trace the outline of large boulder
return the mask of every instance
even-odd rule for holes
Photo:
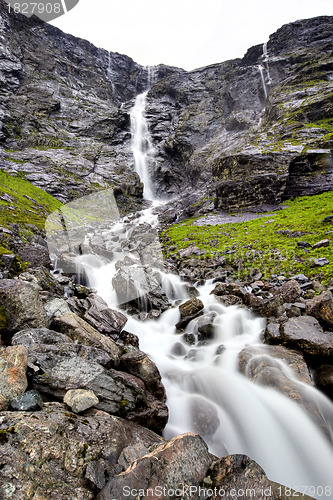
[[[118,302],[123,307],[129,311],[133,310],[139,312],[148,312],[153,309],[163,311],[169,308],[170,304],[166,295],[162,290],[159,277],[152,272],[152,268],[148,266],[139,265],[129,257],[125,257],[124,259],[116,264],[117,271],[115,275],[112,279],[112,285],[117,295]]]
[[[185,302],[179,306],[180,318],[176,325],[177,328],[182,328],[187,325],[190,321],[203,313],[204,305],[200,299],[194,297]]]
[[[166,444],[162,444],[152,452],[134,461],[132,465],[123,473],[116,476],[110,480],[97,497],[98,500],[125,500],[131,493],[134,497],[141,496],[140,491],[147,492],[148,490],[152,493],[151,498],[157,499],[163,496],[166,500],[170,500],[181,495],[175,494],[175,490],[186,491],[191,486],[198,487],[205,476],[212,460],[205,443],[198,435],[188,433],[176,437]]]
[[[269,480],[261,467],[254,461],[246,455],[237,454],[223,457],[214,463],[208,472],[209,483],[205,487],[209,500],[218,500],[233,499],[242,500],[246,498],[250,498],[264,500],[287,500],[291,497],[300,497],[304,500],[313,500],[313,498],[298,492],[293,489]]]
[[[141,351],[133,351],[122,355],[120,362],[120,368],[139,378],[144,382],[147,389],[158,399],[165,402],[166,398],[165,389],[161,381],[161,376],[157,367],[153,361],[144,353]]]
[[[281,297],[283,302],[286,303],[293,303],[297,301],[301,295],[301,290],[300,286],[296,280],[290,280],[282,284],[282,286],[275,290],[275,294]]]
[[[250,492],[252,497],[264,500],[279,500],[279,496],[275,494],[269,481],[263,469],[257,463],[247,456],[238,454],[227,456],[220,459],[216,462],[208,472],[211,481],[209,488],[213,493],[210,500],[219,500],[239,498],[245,497],[245,492]],[[244,492],[243,496],[241,492]]]
[[[324,292],[306,301],[306,313],[316,318],[325,322],[328,326],[333,326],[333,297],[331,291],[324,291]]]
[[[5,279],[0,281],[0,314],[3,319],[0,323],[2,331],[8,332],[10,334],[26,328],[38,328],[47,327],[49,322],[41,300],[37,290],[30,284],[18,279]]]
[[[136,458],[147,453],[152,445],[162,443],[163,439],[147,429],[95,409],[89,410],[82,416],[74,414],[63,403],[45,403],[43,409],[36,414],[27,412],[3,412],[0,421],[1,444],[0,449],[0,499],[14,498],[7,493],[15,492],[15,498],[34,498],[58,500],[94,500],[97,491],[101,490],[108,479],[124,470],[121,458],[128,450],[133,450],[131,456]]]
[[[274,388],[300,405],[323,430],[329,436],[329,432],[325,416],[318,406],[318,402],[312,390],[313,384],[308,368],[303,356],[297,351],[280,346],[251,346],[242,350],[239,355],[239,360],[240,370],[247,378],[260,385]]]
[[[74,341],[77,341],[85,345],[95,347],[106,351],[113,359],[115,367],[119,362],[121,351],[120,349],[112,339],[102,334],[73,312],[69,312],[54,319],[53,324],[54,328],[69,337]]]
[[[39,370],[34,373],[33,378],[33,387],[43,394],[62,399],[66,392],[71,389],[87,389],[93,391],[98,398],[100,402],[97,407],[111,414],[124,416],[128,412],[137,408],[145,405],[146,394],[143,383],[134,377],[123,372],[119,372],[112,369],[108,370],[98,363],[79,357],[67,357],[61,358],[54,355],[54,358],[43,359],[39,358]]]
[[[289,319],[286,323],[281,324],[280,331],[283,343],[288,346],[300,351],[307,355],[313,356],[328,357],[332,356],[333,352],[333,333],[329,332],[324,332],[317,319],[311,316],[301,316]]]

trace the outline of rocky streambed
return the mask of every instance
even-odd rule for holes
[[[257,498],[284,498],[289,489],[272,483],[257,463],[242,454],[218,458],[210,454],[206,444],[198,434],[187,433],[167,441],[160,436],[168,420],[166,396],[159,371],[153,361],[140,350],[138,337],[126,329],[127,317],[120,312],[112,310],[93,290],[76,284],[69,278],[53,275],[44,267],[30,268],[15,279],[0,279],[1,321],[2,345],[0,349],[1,374],[0,489],[2,498],[31,498],[116,499],[144,497],[147,490],[152,489],[151,498],[159,498],[160,488],[164,488],[163,498],[233,498],[234,490],[256,489]],[[323,290],[311,299],[304,298],[308,290],[317,286],[302,276],[297,276],[278,287],[269,288],[257,280],[245,288],[239,283],[218,280],[212,293],[221,304],[252,308],[253,313],[269,318],[263,335],[269,353],[286,361],[300,380],[312,386],[316,384],[332,397],[332,368],[330,364],[332,353],[333,298],[330,290]],[[179,307],[178,332],[193,346],[197,343],[209,343],[213,334],[211,317],[205,311],[200,299],[193,297]],[[240,370],[257,383],[271,385],[306,407],[307,402],[288,379],[282,375],[273,377],[268,362],[257,356],[248,371],[251,349],[245,349],[239,358]],[[191,322],[199,321],[197,341],[183,329]],[[314,409],[309,408],[327,435],[329,425]]]

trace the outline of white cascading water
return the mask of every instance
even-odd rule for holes
[[[261,65],[258,66],[258,67],[260,74],[262,82],[264,92],[265,96],[266,99],[268,94],[267,92],[267,88],[264,73],[264,67]]]
[[[267,47],[267,43],[266,41],[263,45],[263,51],[262,60],[264,64],[260,64],[258,65],[258,69],[260,73],[261,78],[265,97],[267,100],[268,93],[267,86],[272,84],[272,80],[270,74],[269,63],[269,59]]]
[[[229,454],[246,454],[259,463],[270,479],[316,498],[333,498],[333,452],[332,448],[333,406],[331,401],[314,388],[299,381],[285,361],[272,358],[268,351],[264,355],[271,366],[294,384],[309,408],[315,409],[316,417],[277,390],[251,381],[239,371],[238,356],[243,349],[255,346],[260,349],[260,354],[252,354],[246,366],[249,372],[252,361],[266,349],[260,341],[265,321],[254,317],[246,310],[235,306],[225,307],[210,293],[215,286],[210,282],[198,287],[199,297],[205,305],[204,318],[209,317],[214,326],[208,339],[203,341],[199,336],[200,318],[191,321],[186,327],[184,334],[177,333],[175,326],[179,319],[178,305],[188,299],[187,287],[178,276],[167,274],[159,270],[161,287],[174,305],[157,319],[140,322],[132,317],[128,319],[126,330],[139,335],[140,347],[157,364],[167,391],[167,402],[170,415],[164,436],[168,439],[180,433],[192,431],[201,434],[214,454],[221,456]],[[152,199],[154,194],[147,167],[147,156],[151,150],[148,126],[144,114],[147,92],[138,96],[131,112],[132,132],[132,144],[136,167],[145,185],[145,197]],[[118,308],[117,295],[112,289],[110,284],[115,272],[115,262],[107,263],[103,259],[89,266],[84,259],[94,256],[82,256],[89,283],[104,298],[111,308]],[[156,226],[158,217],[153,214],[154,206],[140,213],[136,224]],[[124,233],[126,240],[130,239],[130,231],[125,228],[130,221],[126,218],[114,224],[112,231]]]
[[[145,199],[150,200],[155,200],[156,196],[153,183],[150,172],[150,164],[153,160],[154,150],[145,113],[147,99],[147,95],[151,86],[153,85],[155,78],[155,67],[147,67],[147,81],[148,89],[136,97],[134,105],[130,112],[131,131],[132,143],[132,152],[134,157],[135,169],[144,185],[144,189],[143,194]]]

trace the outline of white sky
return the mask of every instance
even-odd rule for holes
[[[88,40],[98,47],[130,56],[140,65],[156,65],[160,63],[181,67],[188,70],[238,57],[242,57],[249,47],[267,41],[270,35],[284,24],[297,20],[323,15],[333,15],[333,0],[81,0],[72,11],[50,23],[66,32]]]

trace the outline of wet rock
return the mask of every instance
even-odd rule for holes
[[[118,302],[127,310],[129,306],[136,309],[140,312],[148,312],[153,309],[164,311],[170,306],[169,300],[162,290],[158,277],[153,275],[151,267],[138,265],[132,259],[126,258],[119,263],[117,273],[112,279],[112,285],[117,294]]]
[[[133,490],[131,489],[147,491],[150,488],[154,489],[158,486],[167,488],[167,490],[176,490],[180,485],[189,486],[198,486],[204,478],[211,463],[211,459],[204,441],[197,435],[189,433],[174,438],[166,444],[160,446],[150,453],[135,461],[130,468],[123,473],[114,477],[103,489],[96,498],[99,500],[110,500],[116,498],[119,500],[125,500],[126,496],[126,489]],[[166,500],[171,500],[172,496],[166,494]]]
[[[41,410],[44,404],[41,396],[36,390],[31,390],[24,393],[21,398],[12,400],[11,403],[11,409],[15,411],[37,411]]]
[[[95,407],[116,415],[124,415],[138,407],[145,406],[146,395],[144,389],[133,376],[112,369],[108,370],[98,363],[78,357],[65,357],[60,359],[39,359],[39,370],[33,374],[33,387],[41,393],[47,395],[57,398],[62,399],[67,391],[71,389],[85,389],[93,391],[99,400],[99,404]]]
[[[282,324],[280,330],[282,338],[284,344],[302,352],[307,355],[316,356],[332,356],[333,352],[333,334],[330,332],[324,332],[318,321],[311,316],[305,316],[307,315],[295,318],[291,318],[287,322]]]
[[[167,424],[169,415],[168,408],[165,403],[157,399],[151,394],[147,392],[144,404],[140,407],[133,411],[128,412],[126,415],[126,420],[132,421],[150,429],[156,433],[161,434]]]
[[[141,379],[144,383],[148,391],[152,393],[158,400],[165,402],[166,400],[166,395],[164,387],[161,381],[161,376],[157,367],[153,361],[144,353],[141,351],[132,351],[134,352],[127,353],[122,356],[120,360],[120,369],[122,369]]]
[[[293,303],[297,301],[301,295],[301,289],[297,281],[295,280],[290,280],[282,284],[282,286],[278,288],[275,292],[276,295],[281,297],[284,304],[285,303]]]
[[[283,314],[285,310],[282,299],[279,295],[275,297],[267,299],[262,299],[258,297],[251,294],[247,294],[244,298],[244,302],[247,306],[251,308],[253,312],[263,317],[274,317],[278,318]]]
[[[109,308],[103,299],[98,296],[90,295],[86,300],[88,305],[87,309],[83,317],[89,323],[100,332],[104,334],[119,334],[127,322],[127,318],[122,313],[113,310]]]
[[[26,375],[27,363],[27,351],[25,347],[21,346],[11,346],[13,347],[0,348],[0,409],[5,411],[13,400],[21,397],[27,388],[27,379]]]
[[[292,396],[293,386],[292,381],[288,376],[284,376],[283,365],[275,360],[282,360],[292,371],[295,379],[309,385],[313,385],[308,368],[303,356],[297,351],[280,346],[254,346],[248,347],[242,350],[239,355],[239,363],[240,371],[250,379],[258,382],[263,385],[270,385],[280,390],[286,394]],[[283,383],[287,384],[283,390]],[[288,384],[290,384],[291,389],[288,388]]]
[[[239,307],[243,303],[241,298],[236,296],[237,295],[217,295],[217,301],[221,303],[227,307],[234,305],[238,305]]]
[[[325,291],[319,295],[315,296],[311,299],[306,301],[306,313],[318,319],[322,320],[331,327],[333,324],[333,296],[331,292]]]
[[[95,409],[87,410],[84,416],[73,414],[63,403],[46,403],[36,418],[36,413],[22,412],[3,412],[0,417],[0,427],[3,438],[6,442],[1,447],[0,492],[0,498],[7,498],[8,487],[23,498],[71,499],[71,500],[94,499],[98,490],[103,486],[103,479],[112,477],[116,471],[120,472],[124,469],[117,461],[124,448],[140,443],[149,450],[150,445],[163,443],[163,439],[152,432],[139,426]]]
[[[197,332],[199,342],[200,341],[204,341],[209,340],[214,338],[214,320],[217,314],[213,313],[208,313],[196,319],[195,331]]]
[[[248,378],[259,385],[272,387],[298,404],[304,409],[317,425],[321,427],[324,432],[328,437],[330,433],[325,414],[325,409],[320,407],[317,399],[313,398],[311,391],[313,384],[307,365],[302,355],[296,351],[280,346],[254,346],[243,349],[239,355],[239,359],[240,371]]]
[[[254,498],[265,500],[279,500],[279,496],[274,494],[270,482],[262,468],[258,464],[248,457],[244,455],[229,455],[218,460],[209,470],[207,475],[211,478],[210,490],[216,488],[217,493],[210,497],[213,500],[222,500],[235,498],[235,491],[255,491]]]
[[[41,300],[37,291],[33,286],[21,280],[0,280],[0,300],[4,317],[2,329],[10,333],[14,333],[25,328],[38,328],[47,327],[49,322]]]
[[[93,391],[89,390],[81,389],[72,389],[68,391],[64,396],[63,401],[71,408],[74,413],[79,413],[99,404],[99,400],[96,396]]]
[[[323,391],[327,396],[333,399],[333,365],[331,364],[324,365],[313,368],[313,372],[314,376],[314,380],[319,389]]]
[[[180,319],[176,325],[177,328],[181,328],[187,325],[190,321],[198,316],[203,312],[204,306],[201,300],[197,298],[192,298],[179,306]]]
[[[218,428],[220,424],[220,420],[216,409],[214,405],[206,400],[205,400],[199,396],[191,395],[189,403],[189,410],[194,431],[204,438],[211,436],[215,433]]]
[[[53,322],[53,327],[68,336],[74,341],[78,341],[85,345],[95,347],[104,350],[112,357],[114,365],[115,366],[119,363],[120,355],[121,354],[120,349],[111,338],[109,338],[99,332],[85,321],[74,313],[70,312],[55,318]]]

